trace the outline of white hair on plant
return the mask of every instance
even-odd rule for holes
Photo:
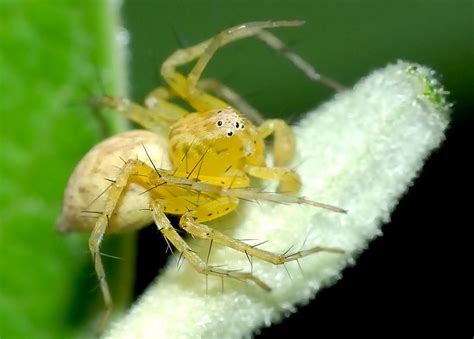
[[[348,214],[338,214],[308,206],[297,205],[285,206],[264,202],[258,204],[244,203],[234,215],[212,223],[213,227],[222,227],[235,238],[245,239],[254,238],[256,243],[269,239],[261,248],[282,253],[292,245],[294,250],[320,245],[345,249],[346,255],[319,253],[300,260],[302,275],[297,263],[286,264],[286,269],[255,260],[251,264],[245,255],[229,248],[214,246],[209,260],[210,264],[223,265],[230,269],[253,270],[254,274],[270,285],[273,291],[267,292],[253,285],[229,279],[225,279],[225,288],[221,291],[221,279],[209,277],[208,282],[185,262],[178,272],[175,259],[170,261],[167,267],[132,308],[127,315],[115,322],[107,334],[107,338],[238,338],[249,336],[261,327],[268,326],[295,311],[298,305],[308,303],[321,288],[333,283],[341,277],[341,272],[367,245],[369,240],[381,234],[381,225],[389,220],[390,213],[416,176],[430,152],[441,144],[449,118],[449,106],[445,100],[445,93],[433,77],[433,72],[424,67],[404,62],[399,62],[375,72],[359,82],[352,90],[337,94],[334,99],[306,115],[294,129],[297,137],[297,158],[294,163],[303,183],[301,194],[307,198],[325,202],[348,209]],[[210,244],[202,241],[190,241],[192,247],[205,258]]]

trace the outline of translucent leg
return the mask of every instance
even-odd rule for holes
[[[299,204],[310,205],[315,207],[322,208],[338,213],[347,213],[347,211],[339,207],[332,205],[292,195],[274,192],[262,192],[255,188],[254,189],[246,186],[242,188],[235,188],[218,186],[190,179],[173,176],[171,171],[160,170],[161,179],[168,184],[185,189],[193,190],[197,192],[201,192],[216,194],[216,196],[227,197],[223,203],[228,208],[229,198],[238,198],[253,201],[267,201],[285,204]],[[205,213],[205,209],[200,209],[199,221],[203,221],[215,219],[217,215],[213,215],[212,212]],[[216,199],[215,204],[221,204],[223,200]],[[224,209],[220,208],[222,213],[222,210],[227,211],[224,207]],[[223,214],[218,214],[218,216],[222,216]],[[203,217],[207,214],[207,218]]]
[[[257,37],[266,43],[272,48],[280,52],[308,77],[315,82],[319,82],[328,87],[338,92],[344,90],[346,87],[335,80],[318,72],[311,64],[306,61],[300,56],[292,51],[277,37],[269,31],[263,30],[257,33]]]
[[[263,117],[258,110],[251,105],[236,92],[216,79],[201,79],[198,84],[199,88],[206,92],[211,92],[224,100],[229,102],[254,123],[259,124],[264,121]],[[178,106],[171,103],[169,101],[179,96],[171,90],[165,87],[157,87],[148,94],[145,100],[145,106],[148,108],[152,108],[163,112],[167,112],[172,116],[176,116],[175,120],[177,120],[189,113]],[[218,105],[225,104],[223,102]]]
[[[89,239],[89,247],[92,257],[102,293],[105,305],[105,312],[100,324],[99,328],[102,329],[106,323],[112,310],[113,304],[108,285],[105,272],[101,258],[100,251],[100,246],[108,226],[110,220],[116,208],[118,202],[124,190],[127,186],[132,175],[142,174],[148,176],[150,172],[150,168],[145,164],[137,160],[129,160],[125,164],[112,185],[110,187],[107,193],[107,198],[104,210],[98,218]]]
[[[227,235],[206,225],[199,223],[201,221],[199,217],[200,214],[206,215],[210,213],[215,213],[221,209],[221,205],[226,203],[229,198],[220,198],[209,203],[199,206],[196,211],[191,211],[183,215],[180,221],[180,227],[192,235],[199,238],[204,239],[211,240],[217,243],[244,253],[249,256],[255,257],[276,265],[280,265],[306,256],[312,254],[320,252],[339,253],[344,253],[341,249],[335,248],[318,246],[286,255],[287,254],[277,254],[257,248]]]
[[[199,111],[203,111],[220,108],[228,106],[226,103],[198,89],[197,85],[202,73],[215,52],[221,47],[233,41],[255,35],[263,29],[267,28],[299,26],[304,23],[301,21],[265,21],[261,22],[252,22],[239,25],[223,31],[214,37],[196,45],[185,49],[179,49],[168,58],[163,64],[161,70],[162,75],[172,89]],[[178,66],[186,64],[198,58],[198,60],[193,69],[186,78],[175,69]]]
[[[283,167],[261,167],[249,165],[245,165],[245,171],[251,176],[263,179],[268,179],[279,180],[280,182],[278,189],[279,192],[298,192],[301,186],[301,182],[298,174],[293,171]]]
[[[128,118],[149,130],[157,132],[168,133],[170,126],[188,113],[187,111],[174,104],[162,99],[159,100],[151,95],[147,99],[147,107],[144,107],[125,98],[118,98],[107,96],[102,97],[100,100],[100,104],[106,107],[114,109],[123,114]]]
[[[295,139],[294,134],[292,129],[284,120],[278,119],[270,119],[263,122],[258,128],[259,136],[266,139],[269,135],[273,134],[273,142],[274,164],[276,166],[283,166],[290,162],[294,155],[295,151]]]
[[[251,201],[268,201],[277,203],[288,204],[301,204],[308,205],[329,210],[338,213],[347,213],[347,211],[339,207],[332,205],[312,200],[307,199],[303,197],[274,192],[260,192],[260,191],[248,188],[233,188],[227,189],[225,188],[220,190],[220,195],[225,196],[231,197],[235,197]],[[200,187],[201,191],[205,191],[208,187]],[[207,190],[211,191],[210,189]]]
[[[240,280],[250,280],[265,290],[270,291],[270,287],[256,276],[248,272],[241,272],[233,270],[226,270],[208,265],[204,260],[200,258],[196,252],[192,250],[186,242],[171,224],[166,216],[163,212],[163,207],[159,201],[155,200],[150,205],[154,220],[158,228],[165,238],[170,241],[173,245],[194,268],[197,272],[206,275],[212,275],[220,277],[228,277]]]
[[[262,22],[251,22],[236,26],[223,31],[210,40],[209,44],[205,50],[203,51],[193,69],[188,76],[188,89],[191,94],[195,88],[200,77],[205,68],[212,57],[219,48],[233,41],[256,35],[264,28],[289,27],[299,26],[304,23],[301,21],[266,21]]]
[[[207,92],[212,92],[218,96],[229,102],[241,112],[255,124],[260,124],[265,120],[259,111],[251,105],[237,93],[233,90],[227,86],[217,80],[213,79],[201,79],[197,86]]]

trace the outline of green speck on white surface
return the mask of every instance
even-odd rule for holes
[[[411,64],[406,69],[407,73],[413,76],[420,81],[422,88],[422,92],[425,97],[437,108],[444,112],[449,113],[452,106],[447,99],[448,92],[444,90],[442,85],[437,78],[435,71],[419,66],[421,65]]]

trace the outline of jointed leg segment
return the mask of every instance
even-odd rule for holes
[[[198,83],[204,70],[211,59],[218,49],[231,42],[251,36],[255,36],[264,42],[270,47],[280,52],[308,77],[313,80],[321,83],[340,92],[344,87],[336,81],[319,73],[307,62],[298,55],[292,52],[281,40],[271,33],[266,30],[277,27],[291,27],[303,25],[304,21],[273,21],[251,22],[236,26],[221,32],[212,38],[188,48],[178,50],[169,57],[163,64],[161,70],[161,74],[175,92],[184,99],[188,101],[193,107],[199,111],[203,111],[225,107],[226,103],[206,93],[198,88]],[[191,62],[198,59],[193,69],[186,77],[177,71],[177,67]]]
[[[278,191],[283,192],[296,192],[301,188],[301,183],[299,175],[295,172],[289,169],[282,167],[261,167],[249,165],[245,165],[245,171],[250,175],[257,178],[279,180]]]
[[[149,94],[146,101],[146,108],[122,99],[105,98],[105,106],[114,107],[121,111],[132,120],[151,130],[160,130],[161,124],[169,125],[188,113],[169,101],[172,97],[178,96],[187,101],[198,111],[204,111],[221,108],[228,106],[226,102],[205,92],[208,86],[216,87],[214,82],[200,81],[200,77],[210,60],[218,49],[231,42],[251,36],[255,36],[272,48],[280,52],[292,62],[310,78],[340,91],[344,87],[335,81],[326,77],[315,71],[313,67],[296,54],[290,51],[284,43],[266,29],[278,27],[291,27],[303,25],[304,21],[273,21],[251,22],[236,26],[221,32],[212,38],[188,48],[176,50],[163,64],[161,70],[162,75],[171,89],[158,88]],[[227,94],[237,100],[232,99],[228,101],[241,103],[243,105],[235,104],[246,114],[260,122],[261,117],[257,111],[243,101],[231,91],[224,86],[217,86],[217,94]],[[177,67],[198,59],[191,72],[186,77],[177,71]],[[278,166],[285,163],[285,152],[283,149],[274,157]],[[228,100],[229,98],[224,95],[224,99]]]
[[[166,216],[163,212],[163,208],[159,201],[157,200],[152,202],[150,206],[154,220],[158,228],[165,238],[169,240],[178,251],[181,252],[183,257],[189,261],[189,262],[194,268],[198,272],[205,275],[212,275],[220,277],[229,277],[241,280],[250,280],[252,281],[262,288],[269,291],[270,287],[257,277],[250,273],[246,272],[241,272],[233,270],[227,270],[210,266],[194,252],[171,224]]]
[[[250,119],[253,123],[257,124],[261,124],[264,120],[264,119],[260,112],[246,101],[246,100],[233,90],[219,81],[214,79],[201,79],[198,84],[199,88],[207,92],[211,92],[215,94],[219,97],[229,102],[241,112],[244,112],[245,116]]]
[[[103,296],[105,306],[105,310],[101,320],[98,327],[101,331],[107,322],[109,317],[112,310],[113,304],[105,273],[100,254],[100,246],[104,236],[107,226],[109,222],[109,215],[105,213],[99,217],[96,223],[91,235],[89,239],[89,247],[92,257],[96,273],[99,281],[99,285]]]
[[[191,211],[184,214],[180,220],[180,227],[193,236],[203,239],[210,240],[244,253],[249,256],[256,257],[260,259],[276,265],[280,265],[288,262],[293,261],[311,254],[319,252],[339,253],[343,253],[342,250],[335,248],[317,246],[306,250],[302,250],[288,255],[282,254],[277,254],[255,247],[233,238],[221,232],[199,222],[198,216],[201,209],[205,210],[207,212],[217,212],[212,209],[211,203],[202,205],[194,211]],[[216,200],[222,199],[228,199],[224,197]]]
[[[274,162],[275,166],[281,166],[285,165],[292,159],[295,152],[295,139],[293,131],[289,125],[283,120],[279,119],[270,119],[263,122],[258,128],[259,135],[263,138],[266,138],[272,134],[274,138],[273,143]]]
[[[115,180],[110,186],[107,193],[107,197],[104,209],[97,220],[89,239],[89,248],[91,253],[103,296],[106,309],[102,323],[105,323],[112,309],[112,300],[107,282],[106,277],[100,253],[100,246],[107,228],[117,206],[119,199],[133,176],[142,176],[146,177],[153,172],[148,165],[138,160],[131,159],[125,163]]]
[[[203,71],[212,57],[219,48],[233,41],[254,35],[266,28],[299,26],[304,23],[300,21],[265,21],[261,22],[252,22],[230,28],[220,33],[214,37],[191,47],[184,49],[179,49],[168,58],[162,65],[161,72],[163,78],[167,81],[169,86],[184,99],[188,101],[193,107],[199,111],[204,111],[226,107],[226,103],[198,89],[197,85]],[[186,64],[196,59],[198,59],[193,69],[186,77],[178,72],[176,68],[181,65]]]
[[[130,101],[129,99],[105,96],[101,98],[100,104],[106,107],[114,109],[123,114],[128,118],[149,130],[159,132],[167,133],[170,126],[188,113],[187,111],[176,105],[168,101],[157,96],[157,92],[153,92],[148,95],[146,102],[146,107]]]

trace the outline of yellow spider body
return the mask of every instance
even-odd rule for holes
[[[293,171],[284,167],[294,155],[295,142],[292,130],[284,121],[276,119],[263,121],[257,126],[226,102],[206,92],[206,88],[220,93],[236,106],[245,108],[248,113],[253,109],[228,88],[214,80],[199,80],[205,67],[217,49],[232,41],[255,35],[276,49],[282,49],[282,42],[263,29],[268,28],[301,25],[298,21],[268,21],[246,23],[226,30],[212,38],[196,45],[176,51],[163,64],[161,72],[169,87],[157,88],[149,94],[143,106],[122,98],[101,97],[101,104],[114,109],[151,131],[167,131],[170,165],[157,166],[164,141],[160,136],[148,131],[134,131],[115,136],[94,147],[82,160],[72,175],[66,190],[63,212],[58,224],[60,231],[91,231],[89,246],[109,314],[112,302],[100,254],[100,245],[106,233],[127,231],[143,227],[153,221],[164,236],[199,273],[252,281],[267,291],[271,288],[252,273],[210,266],[192,250],[168,219],[167,214],[180,215],[179,227],[194,237],[212,241],[276,265],[283,264],[317,252],[341,253],[340,249],[319,246],[287,254],[276,254],[250,245],[201,223],[224,216],[234,210],[241,199],[267,200],[284,203],[308,204],[338,212],[345,212],[336,207],[307,200],[293,195],[259,192],[251,189],[250,177],[278,180],[280,192],[297,192],[300,187],[299,176]],[[264,139],[273,135],[274,168],[265,165],[266,154]],[[176,67],[197,59],[196,65],[187,77],[177,72]],[[197,111],[191,114],[170,101],[177,97],[188,103]],[[80,211],[90,213],[86,220],[79,217]]]

